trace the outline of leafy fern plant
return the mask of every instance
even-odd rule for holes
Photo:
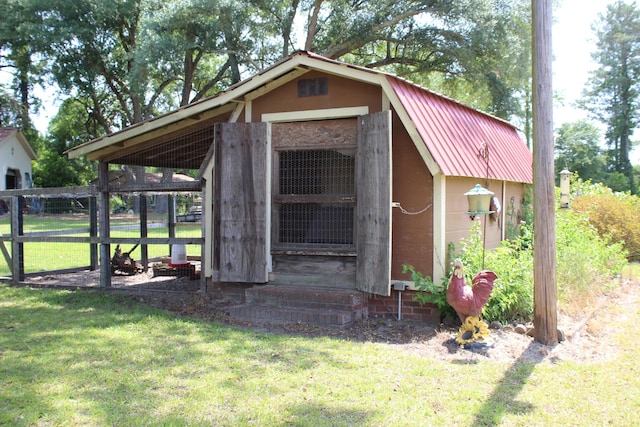
[[[428,303],[432,304],[438,309],[441,319],[450,315],[454,315],[456,313],[446,300],[447,282],[446,281],[439,285],[434,283],[431,277],[423,275],[421,272],[415,270],[414,266],[405,264],[403,267],[403,273],[410,272],[412,280],[418,290],[413,299],[420,304],[424,305]]]

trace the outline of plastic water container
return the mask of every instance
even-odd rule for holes
[[[183,244],[173,244],[171,252],[171,260],[170,267],[178,267],[185,266],[190,264],[187,258],[186,250],[186,246]]]

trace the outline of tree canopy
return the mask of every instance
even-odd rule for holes
[[[636,193],[637,189],[629,156],[632,146],[632,137],[634,129],[638,126],[640,117],[640,11],[635,3],[626,3],[620,0],[608,6],[605,15],[601,14],[593,27],[597,38],[596,49],[592,54],[593,60],[600,66],[592,71],[585,90],[582,105],[598,120],[606,125],[605,139],[608,147],[609,171],[625,177],[626,183],[622,189]]]
[[[584,181],[592,180],[594,182],[606,183],[606,166],[607,160],[600,147],[600,132],[596,126],[585,120],[575,122],[562,124],[557,133],[555,144],[555,175],[558,181],[560,170],[566,169],[577,174]]]
[[[45,82],[58,88],[61,98],[73,100],[74,112],[84,118],[74,124],[83,127],[78,133],[89,139],[107,134],[211,95],[272,64],[299,47],[332,58],[395,73],[506,119],[513,119],[526,125],[530,88],[530,57],[529,2],[525,0],[246,0],[38,0],[7,0],[0,5],[0,12],[9,24],[0,29],[0,67],[11,72],[13,80],[0,95],[0,102],[17,112],[0,115],[4,122],[15,120],[17,125],[25,127],[39,102],[33,95],[33,86]],[[53,153],[58,142],[51,127],[48,148]],[[68,122],[68,104],[59,113],[61,122]],[[67,146],[82,142],[79,138],[68,137]]]

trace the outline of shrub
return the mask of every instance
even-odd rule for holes
[[[414,266],[410,265],[403,265],[403,273],[410,272],[412,280],[414,283],[418,291],[414,297],[414,301],[416,301],[422,305],[429,303],[433,304],[438,310],[441,319],[447,316],[452,316],[456,313],[446,300],[446,295],[447,283],[445,282],[438,285],[433,282],[430,276],[425,276],[420,272],[415,270]]]
[[[619,273],[626,263],[626,253],[621,242],[612,242],[609,238],[600,236],[597,229],[580,213],[570,210],[560,210],[556,215],[557,288],[559,301],[563,304],[567,311],[575,311],[586,305],[585,301],[606,289],[612,277]]]
[[[640,261],[640,198],[626,193],[616,193],[601,185],[590,185],[579,182],[577,186],[581,195],[575,197],[572,203],[572,209],[586,217],[588,221],[597,231],[600,236],[607,237],[613,242],[620,242],[627,251],[628,261]]]
[[[612,277],[619,273],[626,263],[625,252],[621,244],[599,235],[597,230],[579,213],[569,209],[563,209],[556,212],[556,244],[557,264],[556,268],[558,299],[564,311],[577,311],[584,308],[590,298],[596,294],[604,291],[611,282]],[[493,250],[484,251],[484,268],[495,272],[498,277],[494,284],[492,295],[483,311],[484,318],[489,321],[497,320],[506,323],[531,320],[533,312],[533,251],[532,226],[526,223],[521,229],[521,235],[510,241],[503,241],[499,247]],[[483,242],[480,222],[474,222],[468,238],[461,241],[458,249],[451,243],[449,249],[449,259],[460,258],[464,265],[467,284],[471,282],[471,278],[483,268]],[[407,270],[412,272],[413,281],[424,283],[423,291],[416,294],[416,300],[422,303],[429,302],[434,303],[442,313],[451,313],[451,309],[446,302],[446,290],[451,272],[449,271],[441,285],[437,286],[428,277],[424,277],[410,266],[406,266]]]

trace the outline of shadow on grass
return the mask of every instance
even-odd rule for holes
[[[168,424],[186,425],[198,419],[198,414],[184,414],[183,405],[201,406],[203,400],[211,410],[211,420],[233,418],[235,404],[256,392],[257,387],[272,395],[288,393],[288,381],[270,383],[262,380],[276,371],[293,378],[322,363],[354,369],[352,361],[342,359],[331,342],[321,351],[313,342],[257,331],[247,331],[214,323],[204,323],[191,319],[176,319],[172,314],[151,308],[123,296],[88,291],[78,292],[4,288],[2,294],[9,301],[17,301],[0,312],[0,425],[60,424],[72,416],[79,423],[114,425],[146,425],[151,420],[166,419]],[[296,419],[303,419],[305,410],[316,411],[334,421],[344,416],[354,420],[366,419],[366,413],[340,408],[326,409],[303,406],[293,406],[291,416]],[[251,414],[237,413],[234,419],[241,423]]]
[[[308,425],[314,425],[315,427],[343,425],[347,426],[368,425],[371,421],[373,413],[363,408],[359,410],[336,407],[330,407],[309,402],[305,404],[292,407],[288,410],[289,415],[285,425],[301,426]]]
[[[536,367],[536,363],[522,360],[520,357],[508,369],[497,387],[487,399],[476,415],[472,427],[496,426],[500,424],[503,418],[506,413],[520,414],[531,412],[535,407],[529,403],[520,401],[516,399],[522,390]],[[535,343],[532,342],[523,354],[527,352]]]

